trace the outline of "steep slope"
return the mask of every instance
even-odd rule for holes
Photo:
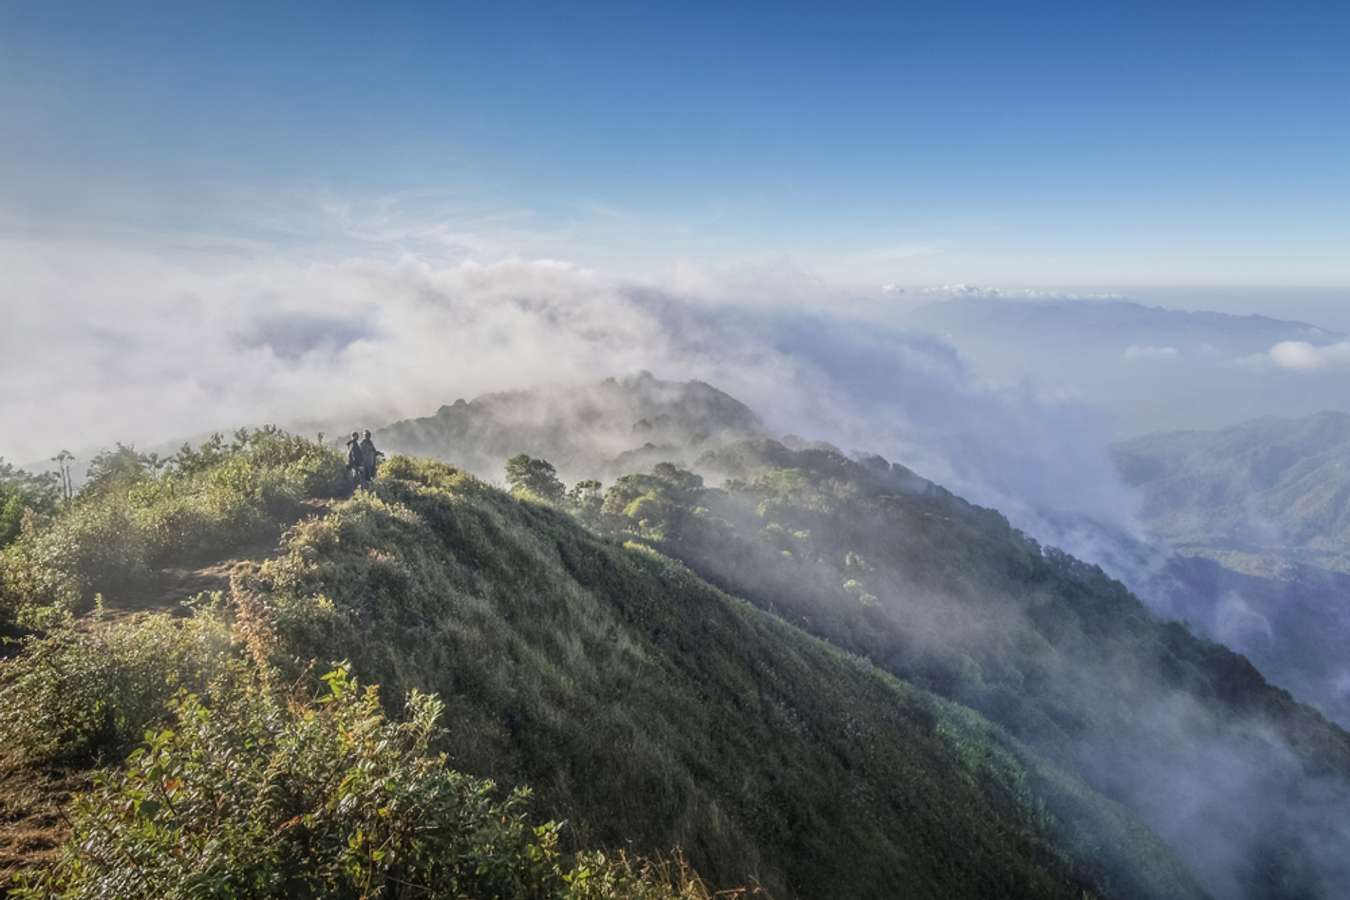
[[[1287,553],[1310,562],[1346,566],[1350,557],[1350,414],[1330,411],[1299,419],[1264,418],[1216,431],[1177,432],[1149,435],[1118,444],[1113,450],[1123,477],[1144,494],[1143,516],[1149,529],[1179,548],[1208,552]]]
[[[179,728],[154,731],[151,752],[132,759],[112,787],[79,828],[127,829],[167,846],[180,846],[174,808],[156,803],[154,832],[140,819],[142,789],[177,791],[164,780],[170,758],[229,768],[239,753],[258,754],[256,742],[230,749],[232,720],[303,752],[287,735],[323,724],[321,709],[301,708],[293,726],[234,686],[242,668],[296,691],[342,656],[395,709],[406,688],[434,689],[445,703],[448,732],[441,740],[455,769],[536,788],[535,809],[568,820],[568,844],[660,852],[680,843],[703,874],[723,885],[759,880],[781,897],[964,897],[1200,897],[1185,869],[1134,818],[975,714],[901,682],[712,586],[651,549],[604,540],[556,510],[512,498],[442,464],[395,459],[375,487],[290,528],[278,556],[232,575],[230,592],[178,619],[162,614],[63,625],[28,596],[17,610],[23,619],[45,618],[49,632],[0,665],[0,729],[6,763],[38,768],[118,762],[146,728],[167,721],[167,701],[182,687],[203,690],[213,713],[179,705]],[[332,471],[336,457],[313,463],[318,447],[285,442],[237,452],[197,475],[170,475],[160,491],[145,479],[61,515],[79,518],[120,506],[130,530],[153,529],[166,503],[212,506],[221,490],[244,504],[267,502],[254,488],[279,476],[249,473],[264,460],[281,472]],[[363,754],[384,753],[384,743],[339,728],[326,736],[359,773]],[[324,802],[317,816],[358,845],[362,833],[345,828],[341,807]],[[308,855],[269,860],[286,878],[303,878]],[[295,819],[262,819],[267,829],[285,828],[288,846],[304,846]],[[307,782],[323,797],[333,790],[333,776],[320,773]],[[23,554],[9,571],[34,572],[46,563]],[[392,810],[375,802],[361,810],[377,824]],[[192,782],[210,795],[211,778],[193,767]],[[98,572],[80,572],[79,584],[98,589]],[[87,532],[68,528],[61,533],[77,544]],[[271,762],[256,760],[264,786]],[[195,846],[211,852],[208,828]],[[210,519],[185,528],[215,528]]]
[[[610,470],[610,461],[623,454],[655,451],[664,459],[696,456],[700,449],[723,440],[760,434],[762,428],[756,415],[734,398],[702,382],[668,382],[644,373],[585,386],[545,387],[489,395],[441,407],[435,415],[395,423],[377,431],[376,443],[394,452],[442,459],[485,477],[498,477],[503,459],[521,453],[547,458],[569,479],[603,476]]]
[[[708,585],[669,559],[598,539],[555,510],[516,501],[446,467],[399,460],[390,466],[374,496],[361,496],[295,531],[288,555],[264,565],[250,586],[244,609],[276,632],[283,653],[344,655],[388,687],[436,690],[448,703],[456,765],[537,788],[543,808],[572,822],[582,843],[659,848],[681,843],[702,873],[723,884],[759,880],[780,896],[1074,896],[1085,890],[1128,896],[1183,896],[1197,893],[1183,869],[1124,812],[1043,763],[972,714],[900,683]]]
[[[718,584],[912,681],[980,711],[1139,813],[1192,864],[1215,895],[1235,897],[1342,896],[1350,885],[1350,806],[1350,736],[1263,679],[1247,660],[1174,624],[1159,621],[1126,589],[1097,569],[1024,537],[995,512],[971,506],[913,473],[876,457],[855,462],[829,450],[794,451],[770,441],[731,446],[701,459],[699,468],[731,477],[720,490],[705,488],[699,476],[670,467],[622,479],[605,495],[602,527],[650,541]]]

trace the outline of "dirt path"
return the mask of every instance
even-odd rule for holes
[[[10,879],[22,869],[48,863],[55,857],[69,829],[67,810],[74,795],[88,788],[90,772],[35,769],[13,765],[0,747],[0,897],[7,896]],[[232,551],[229,556],[195,567],[167,567],[154,572],[150,582],[120,594],[106,594],[104,623],[153,611],[186,616],[188,609],[182,602],[207,591],[229,592],[231,575],[281,555],[284,529],[305,518],[327,516],[335,500],[307,500],[302,511],[277,534]]]
[[[321,518],[327,515],[335,501],[330,499],[312,499],[304,501],[303,510],[295,519],[283,524],[280,533],[259,540],[249,545],[233,550],[229,556],[195,567],[165,567],[154,572],[149,583],[116,595],[105,595],[105,607],[109,615],[114,618],[142,612],[167,612],[173,615],[185,615],[189,612],[183,602],[204,593],[217,592],[228,593],[232,574],[281,555],[283,534],[287,528],[299,521],[313,517]]]
[[[0,896],[6,896],[10,879],[23,869],[49,863],[55,859],[68,831],[67,809],[75,794],[89,787],[89,773],[57,770],[47,771],[13,767],[7,762],[0,762]]]

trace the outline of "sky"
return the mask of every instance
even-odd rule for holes
[[[394,243],[400,251],[458,259],[559,258],[634,276],[694,266],[792,264],[835,281],[1041,285],[1347,287],[1350,271],[1350,8],[1338,3],[939,3],[829,4],[201,3],[10,2],[0,9],[0,239],[141,242],[204,253],[333,252],[346,241]]]
[[[1086,387],[1140,410],[1128,432],[1173,426],[1192,409],[1206,412],[1205,427],[1282,409],[1350,408],[1341,384],[1350,362],[1350,8],[1328,3],[918,3],[902,4],[124,3],[0,2],[0,396],[0,457],[22,463],[121,440],[145,446],[250,422],[384,422],[487,391],[622,375],[643,367],[669,378],[703,377],[737,394],[784,428],[890,453],[1000,503],[1023,490],[1062,498],[1052,473],[1070,465],[1048,443],[1036,475],[1021,456],[959,452],[1013,431],[1072,448],[1083,472],[1099,472],[1105,439],[1123,434],[1120,413]],[[1120,296],[1166,306],[1298,319],[1335,331],[1317,345],[1281,337],[1222,356],[1161,312],[1149,331],[1077,354],[1094,372],[1034,365],[1059,356],[1031,344],[1011,346],[1012,369],[981,358],[961,336],[905,333],[906,312],[937,299],[970,295],[1091,301]],[[1172,419],[1137,399],[1177,382],[1182,371],[1197,390],[1172,403]]]

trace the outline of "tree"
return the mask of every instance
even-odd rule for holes
[[[508,459],[506,466],[506,479],[513,493],[526,493],[555,504],[564,498],[564,485],[557,477],[555,467],[545,460],[533,458],[525,454],[520,454]]]
[[[55,512],[63,496],[64,477],[55,473],[31,474],[0,461],[0,547],[4,547],[18,536],[25,513],[30,512],[42,515],[49,515]]]
[[[21,529],[23,514],[26,508],[21,495],[17,492],[12,492],[6,500],[4,493],[0,492],[0,549],[7,545],[17,537]]]
[[[603,505],[602,483],[592,479],[580,480],[568,491],[567,498],[577,515],[583,521],[593,523],[599,518]]]
[[[652,474],[659,479],[669,483],[676,491],[686,493],[697,491],[703,487],[704,482],[702,476],[681,468],[673,463],[669,462],[656,463],[652,470]]]
[[[229,451],[225,445],[223,436],[218,432],[212,434],[209,438],[201,442],[195,450],[187,441],[180,448],[177,453],[170,461],[172,470],[182,474],[191,475],[208,470],[227,458]]]
[[[114,449],[102,451],[92,459],[87,471],[87,482],[82,490],[92,493],[101,493],[116,485],[137,481],[148,476],[157,460],[136,451],[133,445],[125,445],[118,442]]]
[[[51,460],[57,463],[60,473],[60,478],[63,500],[69,502],[73,496],[73,481],[70,466],[76,457],[67,450],[63,449]]]

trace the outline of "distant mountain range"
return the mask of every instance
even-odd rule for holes
[[[976,336],[997,340],[1034,338],[1050,344],[1068,336],[1087,340],[1092,344],[1118,346],[1122,352],[1129,347],[1172,347],[1180,353],[1206,353],[1243,354],[1263,351],[1281,340],[1301,340],[1316,344],[1338,341],[1344,336],[1305,322],[1278,319],[1260,315],[1238,315],[1208,311],[1176,310],[1124,300],[1052,299],[1010,299],[994,297],[968,297],[922,305],[911,314],[911,323],[961,336]],[[1071,353],[1080,347],[1076,344],[1058,348]]]
[[[1217,430],[1152,434],[1117,444],[1112,451],[1123,478],[1142,493],[1141,521],[1149,533],[1179,553],[1175,557],[1116,567],[1119,572],[1143,572],[1131,584],[1157,607],[1251,657],[1275,682],[1292,689],[1342,723],[1350,723],[1350,520],[1350,414],[1323,412],[1297,419],[1267,417]]]
[[[1124,480],[1143,492],[1143,518],[1149,529],[1175,546],[1214,555],[1275,554],[1340,567],[1350,563],[1350,414],[1329,411],[1298,419],[1267,417],[1215,431],[1188,431],[1153,434],[1120,443],[1113,452]]]
[[[1324,346],[1346,340],[1344,335],[1309,323],[1260,316],[1174,310],[1122,300],[1019,299],[971,297],[926,304],[906,314],[905,325],[932,332],[949,340],[982,376],[1017,384],[1029,379],[1041,390],[1078,398],[1110,415],[1120,437],[1180,428],[1217,428],[1245,417],[1264,414],[1307,415],[1322,409],[1350,408],[1341,372],[1290,371],[1272,363],[1270,348],[1289,340]]]

